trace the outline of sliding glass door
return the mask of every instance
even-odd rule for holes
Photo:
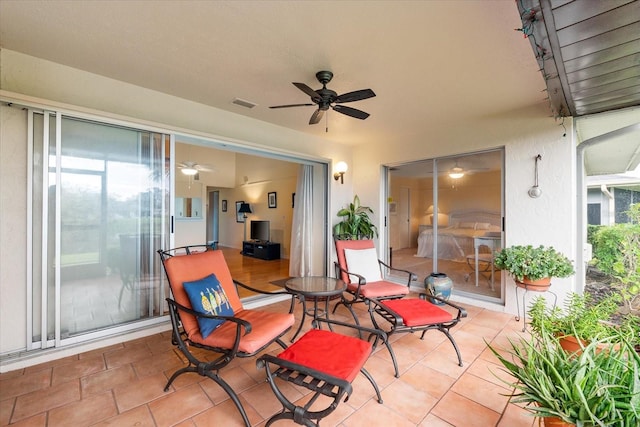
[[[30,330],[31,348],[57,347],[140,326],[139,322],[154,322],[165,314],[164,299],[167,291],[156,250],[169,245],[170,141],[168,135],[69,117],[47,112],[28,112],[31,131],[30,166],[31,203],[30,207],[32,264],[30,268],[31,314]]]
[[[388,181],[389,219],[388,236],[390,257],[394,267],[408,269],[417,274],[421,282],[432,273],[444,273],[454,282],[454,293],[497,302],[503,300],[500,272],[493,269],[492,253],[501,247],[503,239],[502,227],[503,209],[503,149],[420,161],[388,167]],[[404,237],[408,223],[411,237],[407,242]]]

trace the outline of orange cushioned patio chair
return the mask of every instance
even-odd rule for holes
[[[235,286],[241,286],[254,292],[273,295],[290,295],[285,292],[266,292],[250,287],[232,279],[228,266],[221,251],[202,246],[187,246],[159,252],[169,283],[173,297],[167,299],[173,329],[172,342],[177,346],[188,361],[188,365],[174,372],[164,388],[166,392],[174,380],[183,373],[194,372],[210,378],[220,385],[230,397],[238,409],[246,426],[250,425],[245,411],[236,393],[224,379],[219,376],[219,371],[227,365],[236,357],[251,357],[262,351],[274,342],[284,348],[288,348],[281,338],[294,324],[294,316],[290,313],[278,313],[244,309]],[[192,346],[214,352],[205,360],[201,360],[191,350]]]
[[[356,323],[359,324],[358,318],[353,310],[352,306],[357,303],[363,303],[368,304],[369,299],[385,300],[402,298],[409,293],[411,282],[417,279],[416,275],[409,271],[391,267],[378,259],[373,240],[343,240],[335,239],[337,259],[335,264],[336,276],[342,279],[347,285],[346,295],[334,306],[334,313],[339,305],[344,305],[351,313]],[[402,277],[406,276],[406,284],[400,284],[385,280],[385,275],[398,272]]]
[[[422,332],[420,339],[424,339],[426,331],[434,329],[442,332],[449,340],[453,346],[457,356],[459,366],[463,366],[461,355],[457,345],[449,330],[460,322],[467,314],[464,308],[436,296],[420,293],[418,298],[407,298],[383,301],[374,299],[370,299],[369,311],[373,325],[376,329],[385,330],[378,325],[376,314],[386,321],[390,323],[390,329],[386,333],[389,338],[393,333],[412,332]],[[390,354],[393,362],[396,377],[399,377],[399,371],[395,355],[388,339],[384,342]],[[446,310],[438,305],[448,305],[452,310]]]
[[[343,398],[347,401],[352,392],[351,384],[360,371],[374,387],[378,402],[382,404],[382,398],[376,382],[363,366],[378,343],[387,340],[386,334],[381,331],[327,319],[319,318],[314,321],[314,329],[309,330],[299,339],[278,355],[264,354],[257,361],[258,367],[264,367],[268,381],[275,395],[284,408],[268,420],[265,427],[280,419],[290,419],[298,424],[308,426],[318,426],[321,419],[333,412]],[[310,399],[305,398],[303,406],[297,405],[288,398],[281,387],[284,383],[276,379],[282,380],[307,389],[313,393]],[[342,333],[346,328],[355,329],[360,333],[369,333],[368,340],[358,338],[329,330],[320,329],[324,322],[332,329],[339,329]],[[322,396],[327,396],[328,400],[317,400]]]

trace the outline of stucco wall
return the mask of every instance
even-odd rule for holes
[[[424,144],[405,145],[402,150],[396,149],[402,141],[392,141],[376,147],[360,146],[354,148],[354,190],[365,204],[374,207],[375,213],[384,212],[384,195],[379,185],[369,185],[380,182],[381,172],[379,165],[389,165],[429,158],[505,146],[505,242],[507,246],[517,244],[552,245],[573,260],[577,260],[575,231],[576,227],[576,196],[575,155],[572,126],[569,120],[565,121],[566,137],[562,136],[565,131],[549,114],[547,106],[542,103],[522,110],[507,112],[501,117],[487,117],[475,122],[464,123],[444,122],[442,128],[434,128],[433,133],[424,136]],[[578,289],[578,280],[574,277],[554,280],[554,290],[562,301],[564,294]],[[534,182],[534,159],[537,154],[543,155],[539,167],[539,184],[543,194],[538,200],[530,198],[527,192]],[[505,277],[505,311],[516,313],[515,287],[511,278]],[[495,309],[502,308],[489,304],[478,304]]]

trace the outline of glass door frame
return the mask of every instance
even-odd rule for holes
[[[56,189],[61,189],[62,125],[63,116],[72,119],[91,121],[99,125],[123,127],[137,131],[163,135],[161,146],[162,151],[161,158],[166,159],[167,155],[164,141],[169,136],[169,152],[173,154],[175,141],[173,134],[165,130],[87,114],[50,109],[43,109],[26,106],[27,110],[28,139],[27,158],[27,293],[26,351],[30,350],[63,347],[166,323],[168,315],[165,299],[166,278],[163,273],[158,275],[158,305],[159,315],[152,317],[85,332],[63,338],[61,330],[61,256],[53,256],[54,281],[53,290],[54,294],[52,303],[49,293],[50,280],[48,276],[50,253],[49,204],[49,178],[50,168],[49,161],[50,133],[51,121],[55,119],[56,166],[55,164]],[[42,210],[40,214],[42,239],[40,266],[40,278],[34,277],[34,260],[32,255],[34,250],[34,171],[34,138],[40,137],[34,133],[34,114],[43,114],[42,145]],[[173,247],[174,235],[164,222],[168,216],[172,222],[175,205],[173,196],[174,192],[175,158],[170,154],[169,163],[168,189],[166,179],[161,179],[162,195],[169,191],[169,213],[166,212],[165,196],[162,200],[162,240],[167,239]],[[53,244],[54,254],[61,254],[61,191],[55,191],[55,236]],[[39,310],[40,322],[40,334],[38,340],[34,335],[34,313]],[[36,291],[41,294],[39,307],[34,307],[33,298]],[[49,337],[50,324],[53,323],[53,338]],[[49,318],[53,309],[53,319]]]
[[[500,152],[500,212],[501,246],[505,244],[505,226],[504,222],[505,214],[505,152],[504,147],[496,147],[490,149],[444,156],[391,164],[381,165],[381,211],[385,214],[383,223],[385,230],[380,236],[381,247],[387,248],[392,240],[391,235],[389,210],[391,198],[391,172],[399,167],[422,163],[426,165],[430,163],[433,176],[432,196],[433,200],[433,211],[438,213],[439,191],[439,176],[444,170],[438,170],[439,164],[446,160],[458,159],[468,156],[496,152]],[[500,288],[500,294],[499,298],[465,292],[457,294],[464,298],[475,298],[483,301],[505,303],[505,284],[504,275],[501,275],[500,283],[496,282],[495,286]],[[435,220],[432,226],[435,238],[433,240],[433,253],[437,256],[433,257],[433,271],[438,271],[438,220]],[[384,250],[380,257],[386,262],[390,262],[392,257],[389,251]],[[422,288],[422,284],[417,284]]]

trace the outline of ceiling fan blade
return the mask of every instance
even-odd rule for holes
[[[317,104],[309,103],[305,103],[303,104],[296,104],[284,105],[270,106],[269,108],[273,109],[284,108],[294,107],[307,106],[313,106]]]
[[[376,94],[370,89],[365,89],[346,93],[338,96],[335,101],[337,103],[353,102],[369,98],[376,96]]]
[[[349,116],[363,120],[369,117],[369,113],[360,110],[345,106],[340,105],[336,105],[331,107],[338,112]]]
[[[317,92],[310,88],[310,87],[303,83],[299,83],[293,82],[293,86],[294,85],[302,91],[309,95],[313,100],[314,98],[319,99],[320,97]]]
[[[321,120],[324,114],[324,110],[318,109],[312,114],[312,115],[309,121],[309,125],[316,124]]]

